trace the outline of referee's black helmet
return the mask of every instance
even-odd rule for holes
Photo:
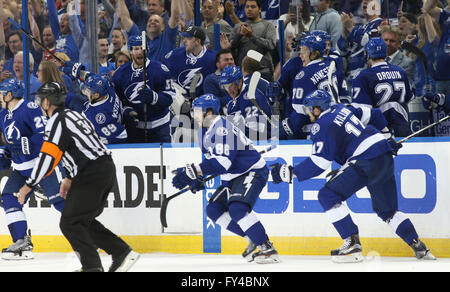
[[[50,101],[51,105],[57,106],[61,106],[64,105],[66,97],[67,91],[64,85],[61,84],[57,82],[48,82],[43,84],[35,94],[35,99],[36,103],[40,104],[43,99],[46,98]]]

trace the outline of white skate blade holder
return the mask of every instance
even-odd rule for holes
[[[254,258],[254,261],[258,264],[267,264],[280,263],[281,261],[278,256],[279,255],[273,255],[269,256],[258,256]]]
[[[11,252],[4,251],[1,254],[1,258],[4,260],[20,261],[21,260],[31,260],[35,258],[32,251]]]
[[[353,263],[362,262],[364,259],[361,252],[356,252],[358,253],[353,253],[345,255],[337,255],[331,256],[331,260],[336,263]]]

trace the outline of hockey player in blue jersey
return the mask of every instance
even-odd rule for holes
[[[2,206],[5,211],[5,218],[12,238],[13,244],[7,248],[3,248],[1,258],[9,260],[20,260],[33,259],[33,245],[31,241],[31,234],[27,234],[28,226],[26,218],[22,206],[15,195],[24,183],[26,178],[31,174],[34,164],[37,160],[43,141],[43,136],[46,120],[43,116],[40,107],[33,102],[27,102],[23,99],[24,91],[24,84],[20,81],[14,78],[3,81],[0,85],[0,97],[3,109],[0,114],[0,127],[3,138],[6,143],[6,148],[11,154],[12,166],[13,170],[8,179],[3,189],[1,199]],[[49,201],[55,209],[61,212],[64,205],[64,199],[59,196],[59,187],[65,173],[63,169],[58,166],[57,171],[43,180],[40,185]]]
[[[338,91],[337,92],[340,102],[346,101],[350,102],[344,70],[344,66],[343,59],[338,51],[334,49],[334,45],[331,41],[331,36],[326,32],[321,30],[311,31],[312,35],[318,36],[325,39],[326,47],[324,54],[324,60],[329,64],[334,60],[336,67],[335,75],[336,73]]]
[[[400,137],[408,136],[411,132],[407,104],[413,97],[413,93],[411,89],[409,80],[404,70],[400,67],[385,62],[386,52],[386,45],[382,37],[370,38],[365,47],[369,60],[370,68],[362,70],[355,78],[352,83],[352,105],[359,107],[365,106],[370,108],[375,107],[379,108],[385,116],[388,123],[388,128],[393,131],[395,136]]]
[[[268,140],[271,136],[271,127],[270,123],[256,105],[252,103],[248,97],[248,92],[249,86],[245,86],[243,75],[238,66],[228,66],[222,70],[220,78],[221,84],[231,97],[232,99],[227,106],[227,116],[229,116],[236,126],[242,130],[253,140]],[[255,94],[255,98],[258,105],[264,112],[267,117],[272,117],[272,110],[268,100],[263,92],[257,88]]]
[[[415,256],[419,259],[436,259],[420,239],[412,223],[403,213],[398,211],[397,187],[394,172],[394,163],[392,153],[392,144],[374,127],[370,125],[365,126],[361,121],[349,108],[342,104],[331,105],[331,96],[325,91],[319,90],[305,98],[305,104],[317,120],[311,128],[312,155],[294,167],[280,163],[273,165],[271,173],[275,183],[287,182],[291,183],[294,176],[301,182],[317,176],[329,168],[334,160],[342,166],[328,181],[318,194],[318,199],[329,219],[345,243],[339,248],[331,251],[332,261],[341,262],[357,262],[363,260],[358,228],[351,218],[348,207],[343,202],[363,187],[367,187],[371,196],[373,209],[380,218],[389,225],[396,234],[414,250]]]
[[[300,55],[304,68],[294,77],[292,88],[292,113],[281,122],[280,131],[280,138],[286,137],[289,139],[305,139],[309,131],[310,118],[304,106],[304,97],[318,89],[322,89],[331,92],[331,88],[327,76],[329,67],[329,63],[325,61],[323,57],[326,49],[326,40],[318,35],[308,35],[301,40]],[[332,85],[337,93],[337,79],[334,72],[332,78],[333,83]]]
[[[169,69],[164,65],[156,61],[151,61],[145,57],[142,47],[142,36],[132,36],[128,41],[128,46],[132,56],[132,61],[121,66],[115,71],[111,80],[115,91],[121,100],[124,107],[132,108],[137,114],[137,122],[132,121],[126,123],[126,127],[128,135],[128,141],[132,143],[139,143],[143,142],[152,143],[171,142],[170,129],[171,114],[169,108],[173,101],[174,93],[170,77]],[[146,88],[144,88],[143,72],[144,62],[146,70]]]
[[[191,90],[191,84],[196,74],[200,74],[195,90],[195,97],[199,96],[203,94],[203,80],[210,74],[216,72],[216,62],[215,60],[216,52],[206,48],[205,43],[206,36],[201,27],[191,26],[181,33],[183,40],[185,46],[173,50],[166,55],[163,63],[169,68],[172,79],[182,87],[186,92],[185,97],[190,98],[189,94]]]
[[[82,85],[82,92],[89,98],[89,102],[83,112],[88,119],[93,124],[96,131],[104,144],[115,144],[127,142],[127,133],[125,127],[122,122],[122,104],[119,98],[112,89],[107,75],[101,75],[91,74]]]
[[[234,233],[249,240],[249,244],[242,255],[249,261],[254,261],[258,263],[279,263],[278,253],[270,241],[262,224],[252,210],[255,203],[267,182],[269,172],[265,161],[255,149],[251,140],[246,137],[244,133],[225,117],[218,116],[220,105],[219,99],[211,95],[203,95],[194,100],[193,105],[194,122],[198,125],[200,146],[206,158],[199,165],[189,164],[182,168],[178,168],[172,180],[172,184],[179,190],[189,185],[194,192],[203,188],[202,179],[212,175],[221,175],[221,185],[211,197],[206,208],[207,216],[221,226]],[[259,247],[259,251],[255,250]]]

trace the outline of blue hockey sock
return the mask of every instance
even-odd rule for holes
[[[64,202],[66,201],[60,201],[58,202],[53,204],[53,207],[58,211],[62,213],[62,211],[64,207]]]
[[[397,235],[410,246],[413,241],[413,240],[418,238],[419,237],[412,223],[404,214],[400,212],[396,212],[393,217],[389,220],[388,219],[388,224]]]
[[[253,211],[249,213],[250,210],[247,204],[239,202],[234,202],[229,205],[230,216],[245,233],[256,245],[260,245],[269,239],[266,233],[265,229]]]
[[[26,235],[27,230],[28,228],[26,219],[24,213],[21,211],[14,211],[16,212],[11,212],[6,214],[6,219],[7,225],[11,235],[13,242],[15,242],[20,239],[23,239]]]
[[[326,211],[326,215],[327,214],[331,222],[343,240],[344,239],[354,234],[358,234],[358,227],[354,223],[349,213],[348,207],[344,204],[339,204]]]

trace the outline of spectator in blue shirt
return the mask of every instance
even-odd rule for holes
[[[176,40],[178,33],[178,27],[177,29],[180,11],[179,0],[173,0],[171,8],[172,9],[170,18],[167,26],[165,25],[164,18],[156,14],[151,15],[148,19],[146,30],[149,41],[147,45],[147,57],[151,60],[155,60],[161,62],[164,58],[164,56],[172,50],[176,48]],[[138,27],[133,21],[127,8],[124,0],[118,0],[117,5],[116,12],[120,20],[121,27],[127,32],[129,38],[134,35],[141,35],[141,32]]]

